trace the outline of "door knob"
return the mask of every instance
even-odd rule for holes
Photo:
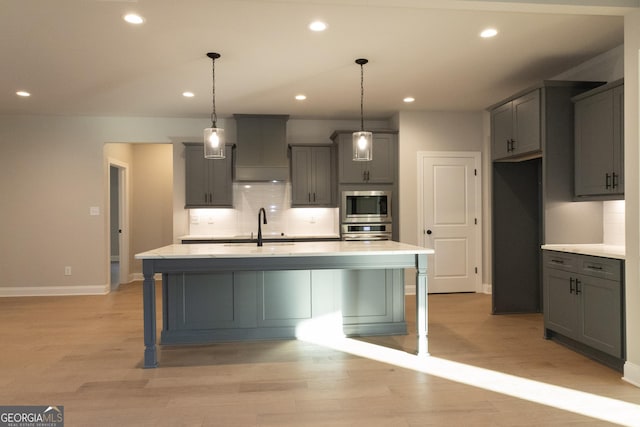
[[[432,230],[428,229],[426,232],[426,234],[431,235],[432,234]]]

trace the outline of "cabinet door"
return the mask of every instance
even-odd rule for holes
[[[311,175],[310,167],[311,165],[311,147],[291,147],[291,174],[292,196],[292,206],[305,206],[311,204],[311,191],[310,193],[311,183],[310,179]]]
[[[338,138],[339,156],[339,175],[340,183],[363,183],[365,180],[365,173],[364,164],[369,162],[353,161],[353,157],[352,138],[351,134],[344,133],[346,134],[340,134]]]
[[[574,275],[566,271],[548,268],[545,268],[543,281],[544,293],[544,318],[545,328],[550,329],[566,336],[574,339],[578,337],[578,299],[575,293],[575,282]]]
[[[612,141],[614,124],[613,111],[613,91],[605,91],[579,101],[575,105],[575,192],[577,196],[606,194],[610,192],[609,188],[612,184],[612,173],[614,169],[612,149],[613,145]]]
[[[613,89],[613,164],[613,173],[617,174],[613,182],[613,192],[617,194],[624,194],[624,86],[620,86]]]
[[[540,104],[540,91],[536,90],[532,92],[514,100],[513,105],[514,129],[514,141],[511,154],[518,155],[539,151],[541,148],[541,127]]]
[[[512,102],[509,102],[491,111],[491,124],[492,146],[492,158],[493,160],[505,158],[510,156],[510,142],[514,135],[513,126],[513,113]]]
[[[393,183],[395,172],[395,135],[391,134],[373,134],[372,161],[366,162],[364,166],[367,171],[366,180],[369,183]]]
[[[329,206],[332,205],[332,182],[331,153],[331,147],[312,147],[311,163],[312,199],[315,205]]]
[[[207,204],[208,198],[208,174],[207,165],[204,161],[204,154],[202,146],[185,146],[185,208],[203,206]]]
[[[616,357],[622,357],[622,342],[621,283],[617,281],[582,275],[578,275],[578,294],[580,298],[579,329],[579,338],[583,343]]]
[[[232,155],[230,147],[227,147],[227,154],[225,159],[204,159],[208,166],[208,177],[210,193],[210,197],[209,204],[218,207],[233,207],[232,176]]]

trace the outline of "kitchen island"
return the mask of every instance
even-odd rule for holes
[[[163,325],[160,344],[174,345],[262,339],[293,339],[302,330],[327,331],[338,326],[346,336],[407,334],[404,314],[404,268],[416,268],[416,310],[417,354],[427,355],[427,256],[434,250],[390,241],[352,242],[324,242],[266,243],[261,248],[252,243],[210,244],[174,244],[135,255],[143,262],[144,360],[144,368],[157,367],[155,273],[162,273]]]

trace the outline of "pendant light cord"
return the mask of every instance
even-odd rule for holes
[[[364,131],[364,120],[363,109],[364,87],[363,82],[364,84],[363,63],[360,63],[361,71],[361,100],[360,104],[361,114],[361,131]]]
[[[217,122],[216,108],[215,99],[215,58],[212,58],[212,115],[211,113],[212,128],[217,128],[216,122]]]

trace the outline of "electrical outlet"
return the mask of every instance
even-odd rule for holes
[[[71,276],[72,274],[72,270],[71,266],[65,266],[64,271],[65,276]]]

